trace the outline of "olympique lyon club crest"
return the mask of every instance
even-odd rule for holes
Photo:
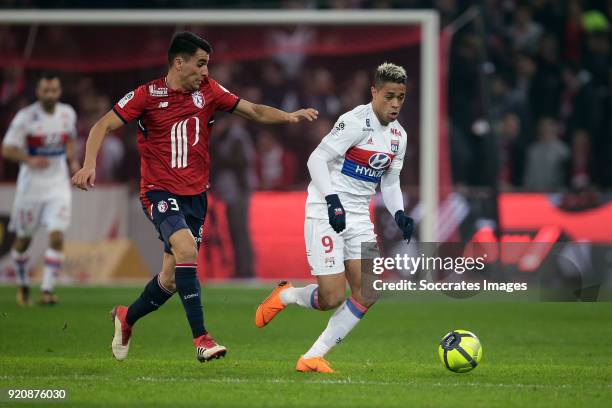
[[[158,202],[157,207],[159,213],[165,213],[168,209],[169,207],[167,202],[163,200],[162,200]]]
[[[391,142],[391,152],[395,154],[397,154],[399,151],[399,144],[400,146],[399,140],[396,139],[392,139]]]
[[[192,93],[192,99],[195,106],[199,108],[203,108],[204,104],[204,97],[202,93],[199,90]]]

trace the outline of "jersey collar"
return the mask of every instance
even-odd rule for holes
[[[168,92],[183,94],[191,94],[197,91],[180,90],[174,89],[170,87],[167,81],[167,75],[163,77],[163,81],[165,86],[168,90]],[[205,81],[201,82],[204,83],[204,82]],[[201,85],[200,88],[201,90]]]

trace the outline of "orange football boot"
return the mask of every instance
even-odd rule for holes
[[[302,355],[299,359],[296,365],[296,371],[303,372],[311,372],[330,373],[334,373],[334,370],[330,367],[329,362],[322,357],[313,357],[307,359]]]
[[[284,290],[292,287],[291,283],[282,280],[272,292],[258,307],[256,311],[255,322],[256,326],[261,328],[268,324],[275,316],[285,308],[285,306],[280,299],[280,293]]]

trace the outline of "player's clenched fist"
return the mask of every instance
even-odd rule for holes
[[[72,178],[72,184],[78,188],[87,191],[89,187],[93,187],[95,182],[95,168],[87,167],[83,167],[82,169],[78,170]]]
[[[325,197],[327,203],[329,222],[333,230],[337,233],[341,233],[345,229],[346,225],[346,218],[345,211],[341,203],[337,194],[332,194]]]
[[[405,214],[403,210],[398,210],[395,214],[395,219],[396,223],[402,232],[403,238],[408,243],[410,242],[414,227],[414,220],[410,217]]]

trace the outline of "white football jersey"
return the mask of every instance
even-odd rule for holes
[[[349,219],[369,219],[369,204],[383,175],[387,172],[398,174],[402,169],[407,143],[407,134],[397,120],[383,126],[375,115],[371,104],[358,106],[340,117],[329,134],[324,137],[319,146],[328,151],[337,154],[337,158],[328,164],[333,189],[337,193]],[[306,217],[328,219],[326,200],[312,182],[308,185],[308,196],[306,204]]]
[[[50,165],[43,169],[35,169],[25,164],[21,164],[17,181],[17,194],[20,199],[33,201],[44,200],[59,194],[70,194],[70,177],[66,159],[66,144],[68,140],[76,138],[76,113],[70,105],[57,103],[53,115],[44,111],[40,104],[37,102],[20,110],[12,121],[3,141],[3,145],[15,146],[26,151],[31,156],[42,156],[48,159]]]

